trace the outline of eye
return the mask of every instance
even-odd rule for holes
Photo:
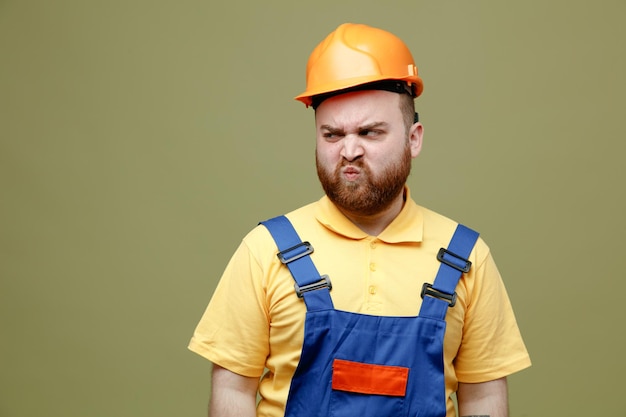
[[[360,131],[359,132],[359,136],[365,137],[369,137],[371,138],[379,136],[382,132],[380,130],[370,129],[364,129]]]
[[[327,140],[331,141],[335,141],[341,139],[342,136],[343,138],[343,134],[341,132],[329,131],[325,131],[322,133],[322,137]]]

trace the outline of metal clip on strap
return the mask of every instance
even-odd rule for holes
[[[307,241],[306,242],[302,242],[294,246],[279,252],[277,255],[279,259],[283,264],[287,264],[303,257],[311,254],[314,250],[312,245]]]
[[[304,300],[307,311],[318,311],[332,309],[333,305],[330,295],[330,291],[326,291],[325,288],[331,289],[329,277],[321,277],[310,256],[313,252],[313,246],[308,242],[303,242],[289,220],[284,215],[260,222],[267,228],[275,242],[279,252],[277,256],[281,263],[287,267],[297,285],[295,293]],[[319,291],[304,293],[315,289],[322,289]]]
[[[424,283],[422,289],[421,294],[422,300],[425,295],[431,296],[443,300],[448,301],[449,307],[453,307],[456,303],[457,297],[456,291],[452,294],[447,294],[433,288],[431,284],[427,283]]]
[[[441,262],[461,272],[466,273],[470,271],[472,263],[468,260],[442,247],[437,254],[437,259]]]
[[[324,288],[332,289],[332,285],[328,275],[322,275],[321,280],[310,284],[305,285],[300,287],[297,283],[294,286],[296,293],[299,298],[303,298],[303,294],[307,292],[316,290]]]

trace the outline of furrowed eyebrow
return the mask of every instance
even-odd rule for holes
[[[375,122],[360,126],[355,130],[359,131],[370,130],[377,128],[387,126],[387,122]],[[320,126],[320,130],[325,130],[331,133],[336,134],[343,134],[345,133],[344,129],[334,127],[330,125],[324,125]]]
[[[330,133],[334,134],[338,134],[342,135],[345,133],[343,129],[332,127],[334,126],[326,125],[322,125],[320,128],[320,130],[327,131]]]
[[[360,127],[359,128],[358,130],[362,131],[365,130],[372,130],[376,128],[388,126],[386,122],[374,122]]]

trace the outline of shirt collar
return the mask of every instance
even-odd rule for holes
[[[421,242],[423,237],[423,214],[421,208],[411,199],[409,188],[405,186],[406,200],[402,209],[398,215],[392,222],[377,238],[382,241],[390,243]],[[336,233],[351,239],[359,240],[370,236],[360,229],[349,220],[330,200],[326,195],[318,201],[316,209],[316,218],[322,225]]]

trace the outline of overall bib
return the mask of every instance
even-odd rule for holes
[[[359,314],[334,309],[330,294],[331,282],[328,276],[320,276],[309,256],[313,251],[312,245],[301,240],[286,217],[280,216],[262,223],[267,227],[278,246],[280,259],[289,269],[296,282],[295,287],[298,297],[303,298],[307,308],[301,357],[292,380],[285,412],[285,417],[446,417],[446,405],[443,354],[443,343],[446,326],[445,317],[448,308],[456,303],[455,288],[463,272],[468,272],[471,264],[467,259],[478,237],[477,233],[460,224],[457,228],[447,250],[442,248],[436,258],[442,263],[433,284],[425,283],[422,289],[423,302],[418,317],[387,317]]]

